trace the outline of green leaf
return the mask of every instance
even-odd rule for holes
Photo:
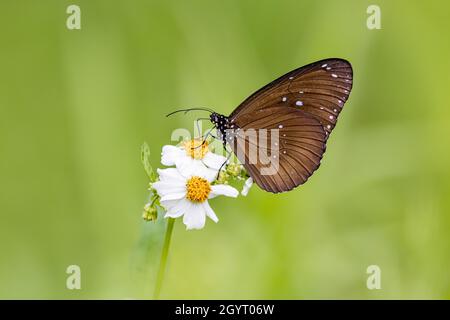
[[[141,147],[141,160],[145,170],[151,182],[157,181],[156,180],[156,175],[150,163],[150,149],[147,143],[145,142],[144,142]]]

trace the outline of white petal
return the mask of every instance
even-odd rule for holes
[[[201,165],[197,165],[194,169],[195,170],[193,175],[201,177],[205,179],[209,182],[213,182],[217,178],[218,174],[218,170],[212,169],[207,167],[202,163],[200,161]]]
[[[163,146],[162,151],[161,163],[166,166],[170,166],[175,165],[176,161],[182,154],[186,155],[186,154],[183,150],[178,147],[170,145],[165,145],[167,146]]]
[[[162,196],[160,200],[162,201],[175,200],[181,199],[185,197],[186,195],[186,190],[185,192],[173,193]]]
[[[162,180],[164,181],[159,181],[152,184],[152,186],[157,192],[160,196],[165,196],[169,194],[180,193],[186,192],[186,185],[184,181],[168,180]]]
[[[179,160],[176,165],[181,175],[186,179],[188,179],[193,176],[193,173],[198,170],[198,166],[204,166],[201,162],[200,160],[196,160],[190,157],[186,157]]]
[[[207,201],[206,201],[202,203],[207,216],[211,219],[212,219],[216,224],[219,220],[215,213],[212,209]]]
[[[204,156],[202,160],[204,164],[208,167],[213,169],[218,170],[222,167],[227,160],[227,158],[223,156],[216,154],[212,152],[207,152],[205,156]]]
[[[184,178],[176,168],[168,168],[166,169],[157,169],[157,172],[161,181],[176,181],[180,182],[181,181],[185,181],[185,179]]]
[[[195,176],[201,177],[205,179],[209,182],[211,182],[215,180],[217,176],[218,171],[213,169],[208,168],[199,160],[195,160],[193,158],[191,162],[186,161],[176,165],[182,175],[185,179],[189,179],[190,177]]]
[[[188,209],[190,205],[189,201],[185,199],[180,199],[182,200],[176,200],[174,205],[168,206],[168,209],[166,206],[167,211],[165,215],[165,217],[177,218],[182,216]]]
[[[217,179],[218,175],[218,170],[214,169],[205,168],[200,171],[199,172],[199,176],[204,178],[209,182],[211,183]]]
[[[230,186],[226,185],[212,185],[211,188],[211,192],[209,198],[214,198],[214,197],[219,195],[223,195],[231,197],[237,197],[239,193],[236,189]]]
[[[188,207],[186,212],[184,214],[183,218],[183,222],[186,226],[187,230],[194,229],[201,229],[203,228],[205,224],[206,216],[205,210],[202,204],[194,203],[191,202],[189,207]]]
[[[242,190],[241,193],[243,196],[247,196],[248,193],[253,183],[253,179],[251,178],[252,177],[248,178],[245,182]]]
[[[161,206],[167,211],[171,208],[177,205],[181,200],[167,200],[165,201],[160,201]]]

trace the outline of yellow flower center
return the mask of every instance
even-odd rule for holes
[[[190,156],[195,159],[203,159],[203,158],[209,150],[208,146],[208,142],[200,139],[193,139],[184,142],[183,145],[187,155]]]
[[[210,191],[211,193],[211,188],[210,184],[206,179],[196,176],[194,176],[188,180],[186,184],[187,188],[187,192],[186,197],[189,200],[193,202],[203,202],[208,198]]]

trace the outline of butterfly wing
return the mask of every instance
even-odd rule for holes
[[[259,110],[276,106],[285,106],[300,109],[312,115],[318,119],[322,125],[327,135],[331,133],[336,124],[337,118],[349,96],[352,87],[353,75],[351,64],[347,60],[333,58],[319,61],[294,70],[284,75],[265,86],[250,96],[235,109],[230,116],[230,120],[235,120],[245,115],[252,114]]]
[[[258,186],[267,191],[275,193],[288,191],[305,182],[319,166],[326,146],[326,133],[321,122],[307,112],[294,108],[281,106],[263,108],[253,113],[248,113],[234,119],[231,123],[233,130],[226,138],[238,158]],[[274,132],[278,134],[278,138],[274,137]],[[257,142],[252,138],[257,137]]]

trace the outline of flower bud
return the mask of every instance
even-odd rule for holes
[[[226,171],[230,176],[234,177],[238,177],[240,174],[242,170],[242,165],[233,163],[232,163],[228,165]]]
[[[225,171],[221,171],[219,174],[219,176],[216,181],[216,183],[221,184],[228,184],[228,179],[229,181],[230,175]]]
[[[157,209],[151,203],[147,203],[144,207],[143,213],[142,216],[144,220],[149,221],[156,221],[157,217]]]

